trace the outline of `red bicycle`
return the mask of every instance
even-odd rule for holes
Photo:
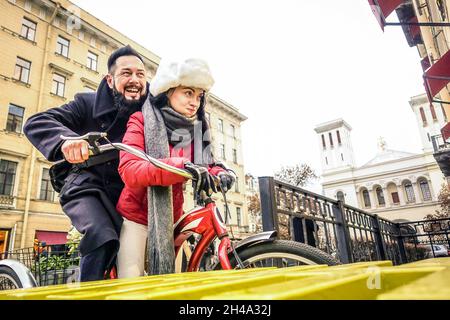
[[[277,240],[275,231],[268,231],[259,233],[235,243],[230,240],[226,224],[228,215],[223,218],[213,199],[207,195],[203,190],[193,196],[198,206],[182,215],[174,225],[174,236],[175,252],[177,256],[187,239],[195,234],[200,237],[191,254],[186,265],[181,271],[199,271],[200,264],[208,247],[218,238],[220,242],[218,249],[218,262],[212,269],[229,269],[263,267],[288,267],[298,265],[313,265],[318,264],[335,265],[340,264],[333,257],[314,247],[299,242],[284,240]],[[91,153],[95,155],[115,149],[127,152],[147,161],[160,168],[192,180],[192,176],[188,171],[171,166],[151,157],[142,151],[121,143],[113,143],[108,140],[105,133],[92,132],[80,137],[60,137],[64,140],[75,140],[82,139],[89,142]],[[28,268],[18,261],[7,259],[0,261],[0,290],[31,287],[37,286],[36,281]],[[105,278],[113,279],[118,276],[114,267],[109,273],[105,274]],[[221,191],[224,199],[226,212],[229,213],[225,192]],[[218,177],[213,177],[218,189],[222,190]],[[100,145],[99,139],[103,139],[108,143]],[[221,164],[228,170],[224,164]]]

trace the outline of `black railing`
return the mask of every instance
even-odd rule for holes
[[[338,259],[343,263],[366,261],[391,260],[395,264],[400,264],[431,256],[424,245],[437,244],[443,245],[446,238],[449,246],[448,238],[450,233],[449,219],[444,219],[439,223],[440,229],[430,234],[429,230],[420,226],[434,225],[437,220],[406,223],[396,223],[348,205],[338,200],[333,199],[275,180],[271,177],[260,177],[259,182],[263,227],[264,231],[277,230],[279,238],[299,241],[317,247]],[[428,237],[429,243],[422,242],[421,237]],[[429,253],[421,258],[420,251],[425,251]],[[434,240],[439,239],[439,244]]]
[[[79,281],[79,269],[80,255],[78,251],[71,252],[65,245],[60,245],[56,246],[52,245],[42,246],[32,248],[24,248],[0,253],[0,260],[5,259],[10,259],[18,261],[25,265],[32,273],[36,280],[38,285],[41,286],[72,283]]]

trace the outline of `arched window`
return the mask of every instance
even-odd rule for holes
[[[333,147],[333,141],[332,134],[330,131],[329,134],[330,146]]]
[[[424,201],[428,201],[432,200],[431,194],[428,182],[427,180],[422,180],[419,182],[421,193],[422,193],[422,197]]]
[[[366,208],[371,207],[370,198],[370,197],[369,193],[367,189],[366,189],[362,191],[364,206]]]
[[[412,203],[410,202],[415,202],[415,196],[413,187],[411,183],[410,182],[406,182],[404,185],[407,201],[407,202]]]
[[[343,202],[345,202],[345,197],[343,192],[342,191],[338,191],[336,197],[337,199]]]
[[[426,125],[427,127],[427,122],[426,118],[425,113],[422,107],[420,107],[420,113],[422,120],[424,128]]]
[[[338,144],[339,144],[343,143],[341,141],[340,133],[338,129],[337,131],[337,136]]]
[[[380,206],[384,206],[385,204],[385,200],[382,188],[381,187],[377,187],[376,190],[377,197],[378,201],[378,203]]]
[[[433,120],[436,121],[438,120],[436,114],[433,104],[430,104],[430,108]]]

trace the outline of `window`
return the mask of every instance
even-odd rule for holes
[[[42,200],[49,201],[53,201],[54,199],[54,195],[55,193],[50,180],[49,169],[44,168],[43,170],[41,182],[40,193],[39,199]]]
[[[328,160],[326,156],[325,158],[327,166],[328,164]]]
[[[17,166],[17,163],[15,162],[10,161],[6,160],[1,160],[0,163],[0,193],[1,195],[5,195],[12,196],[13,194],[14,185]]]
[[[384,206],[385,205],[385,201],[383,191],[381,187],[377,187],[376,190],[376,192],[378,203],[380,206]]]
[[[58,36],[56,51],[56,53],[57,53],[65,57],[68,57],[69,53],[69,51],[70,41],[60,36]]]
[[[29,84],[29,78],[31,66],[31,62],[26,60],[19,57],[17,57],[17,59],[15,69],[14,78],[19,81],[25,83]]]
[[[431,194],[428,182],[425,180],[423,180],[419,182],[420,187],[422,195],[424,201],[428,201],[432,200]]]
[[[34,41],[35,39],[36,30],[37,24],[34,22],[24,17],[23,19],[21,32],[21,36],[31,41]]]
[[[338,143],[339,144],[343,143],[341,141],[340,133],[338,129],[337,132],[336,130]]]
[[[344,202],[345,202],[345,197],[343,192],[342,191],[338,191],[336,195],[337,200]]]
[[[236,138],[235,126],[234,125],[230,125],[231,131],[231,136],[234,138]]]
[[[237,150],[235,149],[233,149],[233,161],[236,165],[237,163]]]
[[[322,133],[321,137],[322,139],[322,143],[323,149],[326,149],[326,144],[324,135]]]
[[[407,199],[407,201],[408,203],[415,202],[415,198],[414,191],[412,184],[410,182],[406,182],[404,186]]]
[[[400,202],[398,192],[392,192],[391,194],[393,203],[395,204],[399,204]]]
[[[420,111],[420,113],[424,128],[426,125],[427,127],[427,122],[425,114],[423,109],[421,106]]]
[[[429,133],[427,133],[427,137],[429,142],[431,142],[431,138]]]
[[[331,132],[329,132],[329,136],[330,146],[333,147],[333,141]]]
[[[239,192],[239,179],[240,178],[236,177],[235,184],[235,192]]]
[[[97,55],[89,51],[88,50],[87,61],[87,67],[90,69],[94,71],[97,71],[97,67],[98,57]]]
[[[52,89],[51,93],[61,97],[64,97],[65,85],[66,79],[65,77],[55,73],[54,75],[53,73],[53,80]]]
[[[432,115],[433,121],[437,121],[438,120],[436,114],[435,109],[433,105],[434,104],[430,104],[430,110]]]
[[[344,161],[344,158],[342,152],[341,155],[341,160]]]
[[[24,112],[24,108],[11,104],[10,103],[9,108],[7,122],[6,129],[7,131],[12,132],[20,133],[22,132],[22,128]]]
[[[218,119],[218,130],[219,132],[223,132],[223,121],[222,119]]]
[[[225,146],[224,144],[220,144],[220,155],[221,159],[224,159],[225,161]]]
[[[369,193],[367,189],[365,189],[362,194],[363,196],[364,205],[366,208],[371,207],[370,197]]]
[[[240,207],[236,207],[236,211],[237,223],[238,226],[241,226],[241,209]]]

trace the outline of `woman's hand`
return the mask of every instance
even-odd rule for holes
[[[226,192],[231,189],[234,183],[235,183],[235,176],[227,171],[223,171],[219,173],[218,176],[220,179],[220,186],[223,191]]]
[[[205,191],[208,196],[211,196],[213,192],[218,192],[213,179],[206,168],[201,166],[196,165],[190,162],[186,162],[184,166],[186,170],[192,174],[193,178],[193,185],[195,193],[200,193],[200,191]]]

